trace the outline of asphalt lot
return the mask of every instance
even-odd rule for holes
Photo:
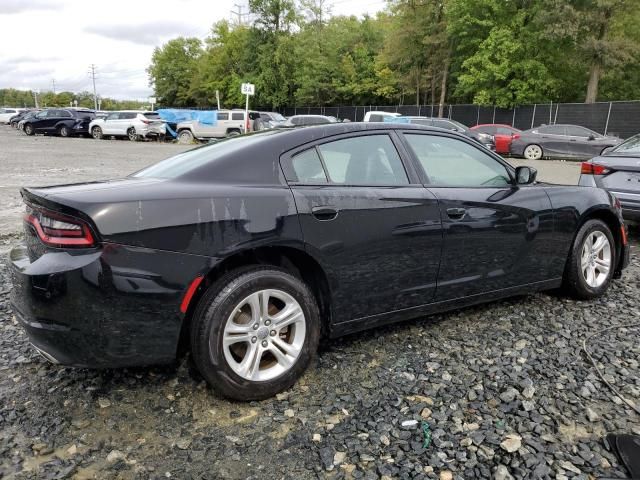
[[[184,145],[152,142],[131,142],[127,140],[96,140],[84,138],[66,138],[43,136],[28,137],[21,132],[0,124],[0,237],[20,230],[23,207],[18,188],[25,186],[39,186],[70,183],[121,177],[138,170],[148,165],[190,148]],[[528,165],[538,169],[538,178],[543,181],[571,184],[577,183],[579,172],[579,163],[559,161],[526,161],[519,159],[508,159],[514,165]]]
[[[490,479],[575,479],[624,478],[624,471],[601,441],[606,432],[640,433],[640,417],[607,389],[581,351],[583,339],[590,337],[589,348],[608,381],[632,401],[640,405],[640,305],[640,260],[637,256],[638,232],[632,235],[632,262],[622,279],[614,281],[606,295],[593,302],[575,301],[556,294],[540,293],[392,325],[324,342],[310,369],[292,389],[262,402],[241,403],[227,401],[212,393],[186,357],[174,366],[112,370],[71,369],[49,364],[34,351],[14,317],[8,298],[11,285],[7,255],[0,254],[0,478],[8,480],[70,478],[75,480],[192,479],[389,479],[401,478],[447,480]],[[182,146],[24,136],[0,125],[0,141],[2,250],[16,241],[22,209],[16,187],[120,176],[182,150]],[[543,161],[536,164],[542,180],[575,184],[578,164]]]

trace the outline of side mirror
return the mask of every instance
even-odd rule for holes
[[[613,148],[613,146],[608,146],[602,150],[601,155],[605,155],[610,152]]]
[[[536,179],[537,175],[537,170],[533,168],[525,166],[520,166],[515,169],[516,183],[519,185],[524,185],[534,183]]]
[[[592,134],[590,134],[588,138],[589,141],[592,141],[596,139],[596,137]]]

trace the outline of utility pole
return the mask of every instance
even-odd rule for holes
[[[52,90],[54,95],[56,95],[56,84],[55,79],[52,79]]]
[[[94,100],[94,110],[98,112],[98,103],[97,96],[95,79],[96,73],[96,68],[95,64],[91,64],[89,68],[90,68],[89,73],[91,75],[92,79],[93,86]]]
[[[248,13],[244,13],[242,12],[243,8],[243,5],[237,3],[233,6],[237,8],[237,11],[231,10],[230,14],[235,15],[236,15],[237,19],[236,23],[237,23],[238,27],[244,24],[243,19],[244,16],[248,15]]]

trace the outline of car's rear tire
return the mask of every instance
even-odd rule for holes
[[[539,145],[535,144],[531,144],[526,146],[523,152],[524,159],[533,160],[540,160],[543,156],[543,150]]]
[[[189,144],[193,143],[194,139],[194,137],[191,131],[189,130],[183,130],[178,133],[178,142],[181,144]]]
[[[29,136],[34,135],[35,132],[34,127],[30,124],[25,124],[23,130],[27,136],[28,134]]]
[[[291,387],[306,369],[317,349],[320,333],[320,321],[316,298],[303,281],[285,271],[274,267],[264,267],[254,266],[228,273],[206,291],[194,311],[191,328],[191,344],[193,360],[201,374],[214,389],[226,397],[244,401],[265,399]]]
[[[616,245],[611,230],[603,221],[596,219],[586,221],[578,232],[568,258],[563,281],[564,289],[573,297],[586,300],[596,298],[605,293],[609,286],[615,269],[616,253]]]
[[[91,131],[91,134],[94,139],[99,140],[103,138],[103,133],[101,127],[97,126],[94,126]]]
[[[241,135],[241,131],[239,130],[233,129],[235,130],[230,130],[227,132],[227,136],[230,137],[238,136]]]
[[[135,127],[130,127],[127,131],[127,136],[130,141],[136,141],[140,138],[139,137],[136,131]]]
[[[59,135],[63,137],[69,137],[71,133],[68,127],[64,126],[61,126],[59,129]]]

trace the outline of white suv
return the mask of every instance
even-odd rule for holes
[[[217,110],[215,120],[211,123],[204,123],[199,120],[191,120],[178,123],[177,128],[177,137],[180,143],[190,144],[196,139],[201,140],[223,138],[229,136],[240,135],[254,130],[254,121],[260,117],[260,113],[253,111],[249,111],[249,120],[245,119],[245,110]]]
[[[119,111],[117,112],[109,112],[106,117],[93,120],[89,125],[89,133],[96,139],[113,136],[125,136],[134,141],[141,138],[154,137],[158,137],[163,138],[166,133],[166,122],[160,118],[159,113],[148,111]]]
[[[393,118],[401,116],[400,113],[380,111],[368,111],[365,115],[363,121],[366,122],[384,122],[386,117],[388,119]]]
[[[10,118],[11,118],[24,110],[23,108],[0,108],[0,123],[6,124],[9,123]]]

